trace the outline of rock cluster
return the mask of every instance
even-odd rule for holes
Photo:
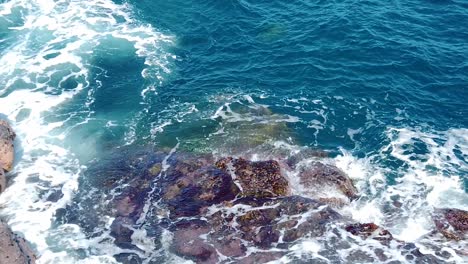
[[[35,263],[36,256],[30,248],[25,240],[11,231],[7,224],[0,219],[0,264],[18,264]],[[6,187],[6,178],[5,173],[12,170],[14,161],[14,142],[16,135],[10,125],[5,120],[0,120],[0,193],[4,191]]]
[[[284,256],[284,252],[261,254],[248,254],[248,248],[256,248],[260,250],[266,250],[276,247],[287,247],[287,244],[304,237],[319,237],[325,234],[327,223],[343,221],[342,217],[329,207],[315,200],[298,196],[289,196],[273,199],[266,199],[244,198],[233,203],[212,213],[205,214],[203,218],[179,221],[173,228],[174,236],[173,250],[180,255],[201,263],[216,263],[221,260],[221,256],[232,258],[241,263],[255,263],[271,261]]]
[[[285,257],[289,249],[307,238],[324,239],[324,247],[320,254],[338,263],[341,257],[335,252],[338,247],[344,250],[352,247],[350,239],[375,240],[379,246],[368,250],[372,256],[358,249],[347,257],[347,262],[369,262],[390,261],[393,256],[386,255],[385,248],[390,252],[396,248],[407,261],[435,262],[432,256],[422,254],[415,245],[394,239],[390,232],[372,223],[361,224],[341,215],[334,209],[336,205],[356,198],[358,194],[352,182],[345,173],[333,166],[318,162],[299,167],[299,177],[302,184],[311,190],[310,197],[317,195],[317,199],[303,197],[292,194],[290,183],[284,173],[289,168],[274,160],[252,161],[239,157],[216,158],[210,155],[196,155],[185,153],[169,153],[145,149],[134,150],[122,149],[114,153],[106,160],[100,160],[90,165],[81,179],[80,193],[75,196],[75,204],[56,214],[58,221],[78,224],[90,235],[102,233],[98,226],[106,226],[106,215],[114,219],[109,231],[115,244],[124,249],[139,251],[134,240],[135,231],[143,228],[148,235],[158,241],[167,230],[173,235],[169,248],[175,255],[201,263],[215,263],[232,260],[237,263],[263,263]],[[321,197],[315,191],[325,187],[339,192],[345,198]],[[115,256],[120,262],[131,263],[141,261],[137,255],[120,254]],[[331,234],[338,238],[329,240],[325,237]],[[461,220],[450,222],[458,227]],[[446,219],[455,219],[452,215]]]

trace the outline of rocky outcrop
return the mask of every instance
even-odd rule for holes
[[[408,260],[432,261],[431,257],[420,253],[416,246],[395,240],[389,232],[372,223],[359,224],[335,211],[331,205],[340,205],[358,195],[350,179],[336,167],[316,162],[305,165],[300,161],[291,169],[300,170],[302,184],[315,191],[328,186],[341,194],[340,198],[332,197],[336,192],[328,196],[314,198],[292,195],[288,181],[284,174],[290,167],[274,160],[256,161],[231,157],[216,159],[210,155],[196,155],[185,153],[172,153],[141,149],[137,150],[121,149],[116,155],[91,164],[80,179],[80,191],[71,205],[56,214],[59,222],[78,224],[90,238],[108,231],[112,237],[115,244],[127,252],[114,256],[123,263],[138,263],[142,261],[137,253],[141,251],[136,240],[142,230],[155,244],[155,251],[163,247],[156,241],[165,241],[165,248],[178,256],[200,263],[264,263],[284,258],[299,262],[301,257],[290,250],[305,247],[315,249],[309,240],[318,241],[320,252],[310,262],[320,263],[325,257],[332,263],[392,262],[395,252],[399,252]],[[358,245],[365,240],[373,247],[363,251]],[[108,219],[113,219],[113,223],[108,228]]]
[[[13,142],[16,136],[11,127],[6,121],[0,119],[0,161],[1,169],[8,171],[12,170],[14,159],[14,147]]]
[[[36,256],[24,239],[13,233],[6,223],[4,223],[0,218],[0,264],[18,264],[35,263]],[[12,170],[14,161],[14,142],[16,135],[10,125],[5,121],[0,119],[0,194],[6,189],[6,181],[5,172]]]
[[[468,212],[463,210],[457,209],[453,209],[445,208],[443,209],[436,209],[433,216],[433,219],[437,230],[448,239],[459,240],[466,239],[468,232]]]
[[[35,263],[36,257],[33,251],[29,247],[24,239],[13,233],[10,229],[4,222],[0,221],[0,264],[26,264]]]

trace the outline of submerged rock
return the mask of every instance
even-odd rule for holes
[[[235,103],[223,106],[219,109],[215,115],[216,119],[219,123],[219,133],[210,134],[209,145],[214,146],[223,152],[233,155],[245,154],[245,152],[256,148],[267,143],[279,140],[289,140],[294,141],[294,136],[291,129],[288,126],[288,122],[294,121],[291,116],[277,114],[267,107],[250,102]]]
[[[13,167],[14,157],[14,145],[13,143],[16,135],[10,125],[5,120],[0,120],[0,168],[6,171],[10,171]]]
[[[9,227],[5,223],[0,220],[0,263],[5,264],[28,264],[35,263],[36,257],[34,253],[28,245],[24,239],[13,233]]]
[[[438,231],[448,239],[458,240],[462,240],[466,238],[468,231],[468,212],[463,210],[457,209],[443,208],[445,209],[436,209],[433,218],[435,224]]]
[[[285,196],[290,194],[289,184],[286,178],[281,173],[281,169],[279,163],[275,160],[252,162],[239,157],[237,159],[229,157],[220,160],[216,162],[216,166],[221,169],[234,175],[236,181],[238,181],[241,188],[242,196],[267,197],[272,197]]]

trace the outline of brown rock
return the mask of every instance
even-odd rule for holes
[[[434,212],[433,219],[435,224],[438,231],[446,237],[446,238],[456,240],[462,240],[466,237],[468,230],[468,212],[463,210],[457,209],[451,209],[445,208],[443,209],[436,209],[435,214]]]
[[[351,180],[343,171],[336,167],[332,165],[325,164],[318,162],[314,162],[309,166],[301,168],[301,172],[299,176],[301,184],[305,187],[310,189],[314,197],[317,193],[320,197],[320,191],[323,191],[325,186],[329,186],[333,189],[339,190],[346,196],[351,199],[357,198],[357,190],[353,184]]]
[[[235,176],[242,188],[242,192],[243,196],[263,197],[261,198],[270,197],[287,196],[290,192],[288,181],[281,173],[280,165],[277,161],[273,160],[253,162],[240,158],[237,159],[229,157],[219,160],[216,164],[217,167],[225,171],[231,171]]]
[[[13,233],[10,229],[4,222],[0,221],[0,264],[28,264],[35,263],[36,257],[33,252],[27,244],[27,242],[22,238]]]
[[[14,147],[13,142],[16,136],[11,127],[6,121],[2,120],[0,120],[0,165],[5,171],[9,171],[12,169],[14,160]]]

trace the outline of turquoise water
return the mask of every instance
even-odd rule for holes
[[[431,228],[430,213],[435,206],[468,209],[468,4],[464,1],[246,1],[240,0],[212,1],[151,0],[133,1],[34,1],[13,0],[1,2],[0,10],[0,113],[11,121],[18,134],[17,164],[10,181],[10,188],[0,197],[1,211],[15,230],[29,235],[43,263],[87,261],[112,262],[119,249],[85,235],[78,226],[53,226],[55,211],[69,203],[79,189],[78,181],[90,160],[101,158],[118,146],[154,145],[159,148],[200,153],[213,152],[220,155],[243,155],[247,149],[267,149],[271,152],[282,144],[292,151],[303,148],[321,149],[331,153],[330,161],[348,173],[354,180],[364,198],[351,204],[346,210],[356,221],[378,222],[402,240],[421,243]],[[401,213],[385,214],[386,203],[396,198],[403,204]],[[59,189],[65,195],[55,203],[43,199],[43,194]],[[85,253],[75,255],[77,249]]]

